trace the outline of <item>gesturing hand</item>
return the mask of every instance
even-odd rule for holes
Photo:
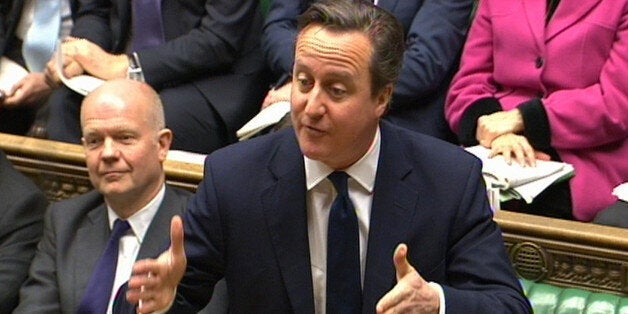
[[[415,269],[407,260],[407,253],[408,249],[406,245],[402,243],[397,246],[393,258],[396,271],[397,283],[377,304],[376,309],[378,314],[389,313],[438,313],[440,305],[440,301],[438,293],[423,279]]]
[[[128,285],[127,300],[133,304],[138,304],[138,313],[149,313],[157,311],[164,311],[171,307],[174,300],[177,286],[183,276],[187,264],[184,248],[184,241],[183,224],[180,216],[173,216],[171,223],[171,245],[169,249],[161,254],[157,259],[147,259],[136,262],[133,268],[133,273]]]

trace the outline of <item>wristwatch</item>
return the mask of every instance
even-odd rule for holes
[[[144,82],[144,77],[137,53],[135,52],[134,52],[128,57],[129,65],[127,72],[127,78],[137,81]]]

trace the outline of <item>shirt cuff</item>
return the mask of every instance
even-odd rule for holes
[[[430,282],[427,284],[431,287],[435,290],[436,290],[439,296],[439,314],[444,314],[446,313],[445,304],[445,299],[444,292],[441,286],[437,283],[434,282]]]

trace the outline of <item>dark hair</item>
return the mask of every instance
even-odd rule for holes
[[[395,83],[398,78],[405,48],[403,28],[396,18],[391,14],[368,1],[358,0],[324,0],[313,3],[300,17],[298,23],[299,31],[313,24],[320,25],[328,30],[341,32],[352,31],[360,31],[368,37],[373,47],[373,53],[370,66],[372,95],[376,95],[380,91],[389,83]]]

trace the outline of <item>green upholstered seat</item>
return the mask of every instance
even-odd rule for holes
[[[628,314],[628,297],[622,297],[614,295],[602,293],[597,293],[575,288],[562,288],[548,284],[538,283],[522,279],[521,282],[525,292],[532,305],[535,314]]]

